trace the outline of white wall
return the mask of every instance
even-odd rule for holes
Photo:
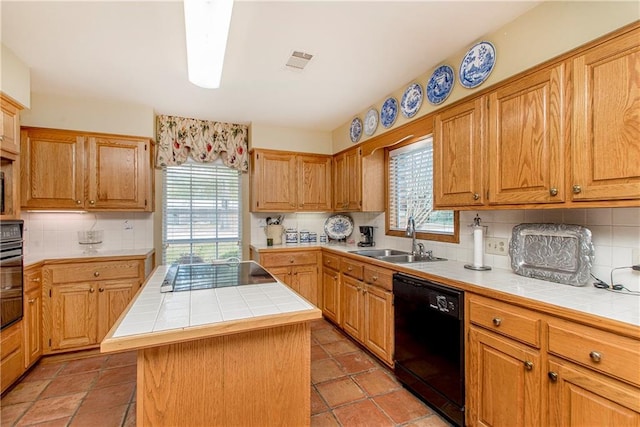
[[[11,50],[2,44],[0,47],[0,90],[16,101],[24,107],[30,108],[30,71],[26,64],[19,59]]]
[[[292,128],[279,127],[256,123],[252,123],[250,127],[250,148],[266,148],[270,149],[310,153],[329,154],[333,154],[332,149],[331,132],[314,131]]]

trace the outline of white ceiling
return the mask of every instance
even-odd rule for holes
[[[189,83],[187,77],[183,11],[181,1],[99,1],[45,2],[1,0],[2,42],[30,67],[32,93],[94,98],[150,106],[158,113],[237,123],[257,123],[329,131],[351,120],[353,116],[486,34],[503,26],[539,3],[534,1],[470,2],[448,1],[282,1],[235,1],[221,87],[215,90],[202,89]],[[304,71],[294,71],[284,66],[293,50],[301,50],[315,55]]]

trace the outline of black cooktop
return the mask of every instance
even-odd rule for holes
[[[252,261],[236,262],[224,262],[188,264],[177,264],[171,265],[161,286],[161,292],[175,292],[248,285],[267,283],[272,283],[277,281],[271,274],[258,264]]]

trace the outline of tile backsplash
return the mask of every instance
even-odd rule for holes
[[[26,254],[51,254],[69,252],[82,251],[86,248],[78,243],[78,231],[104,230],[104,238],[102,244],[95,246],[99,250],[141,249],[153,247],[153,213],[125,212],[85,212],[22,212],[21,217],[25,221],[24,242]]]
[[[629,266],[640,261],[634,258],[640,250],[640,208],[596,208],[592,209],[507,210],[483,211],[464,211],[460,213],[460,243],[456,244],[427,241],[423,241],[426,250],[433,250],[434,255],[463,262],[473,262],[473,239],[470,227],[477,212],[482,221],[482,225],[488,226],[486,236],[510,239],[513,227],[521,223],[561,223],[582,225],[590,229],[595,250],[595,257],[592,274],[608,283],[610,280],[611,268]],[[350,239],[356,242],[360,240],[358,225],[373,225],[376,246],[410,250],[410,241],[406,238],[385,236],[385,214],[361,213],[349,213],[354,221],[354,231]],[[324,223],[331,213],[300,213],[296,214],[285,214],[284,228],[295,228],[299,231],[305,230],[323,233]],[[614,271],[614,279],[616,283],[622,283],[630,289],[640,291],[640,273],[627,269]],[[265,243],[264,229],[259,225],[259,220],[271,215],[264,214],[251,214],[251,241],[255,243]],[[484,254],[484,265],[500,268],[511,269],[509,256]]]

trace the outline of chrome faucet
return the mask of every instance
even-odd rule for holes
[[[411,251],[411,255],[415,256],[417,251],[416,250],[417,245],[416,244],[416,236],[415,223],[414,219],[411,215],[408,219],[407,224],[405,235],[412,238]]]

